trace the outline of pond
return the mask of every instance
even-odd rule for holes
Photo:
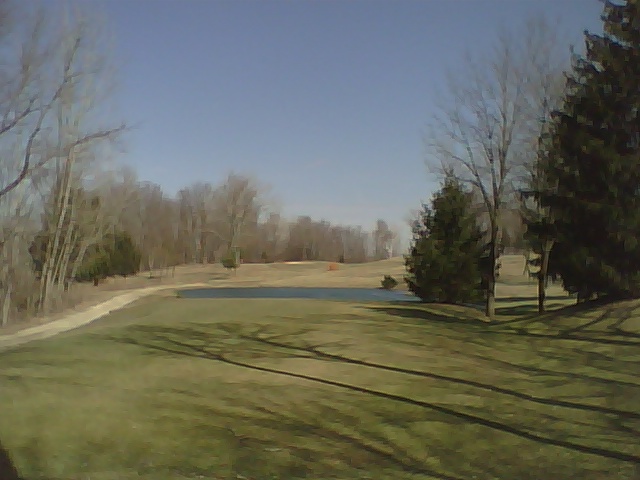
[[[315,288],[293,287],[256,287],[230,288],[203,288],[180,290],[179,294],[181,298],[202,299],[206,298],[259,299],[306,299],[352,301],[419,301],[418,298],[407,292],[368,288]]]

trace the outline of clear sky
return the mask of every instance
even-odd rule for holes
[[[521,24],[529,15],[542,12],[561,23],[567,37],[582,46],[582,31],[600,29],[601,4],[596,0],[340,0],[238,0],[234,1],[198,0],[97,0],[85,3],[101,10],[115,39],[113,53],[119,66],[119,88],[114,99],[125,119],[137,128],[129,134],[122,161],[136,168],[140,179],[158,183],[170,194],[195,181],[219,182],[231,171],[250,174],[269,186],[286,216],[305,214],[339,223],[358,224],[371,229],[377,217],[402,227],[409,212],[428,199],[438,182],[424,166],[423,136],[448,70],[464,60],[464,53],[487,50],[500,26]]]

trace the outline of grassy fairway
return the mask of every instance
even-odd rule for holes
[[[631,479],[640,476],[640,326],[635,302],[588,312],[575,309],[532,321],[521,315],[524,305],[513,301],[503,307],[500,325],[487,325],[477,320],[475,310],[441,306],[363,304],[291,300],[188,300],[165,297],[149,298],[94,325],[1,354],[0,439],[26,479],[293,479],[297,478],[446,479]]]

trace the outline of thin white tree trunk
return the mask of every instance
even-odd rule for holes
[[[1,322],[2,328],[9,324],[10,319],[11,305],[12,292],[13,288],[13,283],[11,278],[9,274],[7,274],[6,279],[5,289],[2,304],[2,318]]]
[[[39,304],[46,314],[49,309],[51,291],[55,284],[55,278],[54,274],[59,258],[59,251],[61,238],[64,228],[64,223],[69,211],[69,205],[71,186],[71,177],[75,154],[72,150],[64,162],[64,171],[61,188],[58,191],[60,208],[56,210],[57,220],[55,229],[53,233],[53,241],[49,239],[46,258],[43,268],[41,283],[40,300]]]
[[[90,245],[88,241],[83,240],[80,245],[78,255],[73,263],[71,272],[69,277],[71,280],[75,279],[79,268],[83,262],[87,251]]]
[[[59,255],[54,275],[54,281],[59,290],[63,289],[67,275],[67,269],[77,235],[76,226],[76,205],[77,197],[70,202],[69,218],[68,225],[64,233],[65,238]]]

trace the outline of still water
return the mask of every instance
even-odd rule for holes
[[[246,288],[204,288],[181,290],[179,293],[182,298],[202,299],[207,298],[258,299],[314,299],[323,300],[356,301],[418,301],[417,297],[405,292],[366,288],[313,288],[291,287],[248,287]]]

